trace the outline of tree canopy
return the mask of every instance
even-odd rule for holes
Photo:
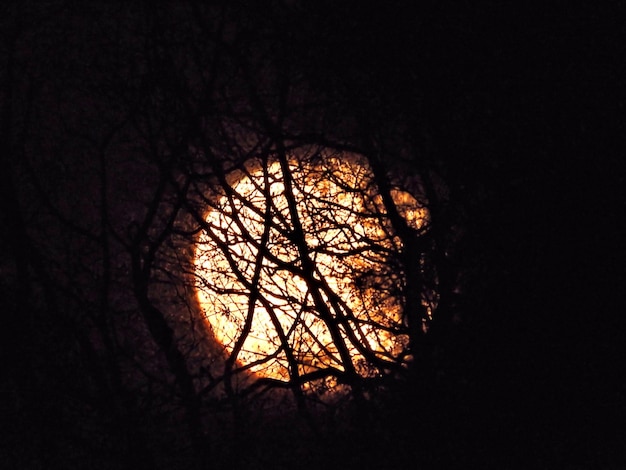
[[[533,459],[513,449],[541,448],[536,461],[560,466],[558,445],[530,421],[547,416],[563,442],[568,435],[560,425],[570,409],[536,385],[540,376],[566,396],[568,385],[583,383],[573,400],[587,401],[597,364],[618,351],[612,340],[576,374],[559,362],[574,343],[591,348],[597,341],[585,335],[563,270],[568,265],[580,288],[608,293],[620,278],[601,275],[592,283],[565,254],[575,250],[581,264],[603,254],[598,241],[590,248],[568,228],[581,217],[592,192],[578,184],[579,179],[601,179],[608,217],[588,215],[605,235],[616,233],[619,187],[604,171],[573,163],[595,134],[566,98],[577,92],[581,107],[600,108],[601,90],[585,96],[573,75],[592,76],[561,52],[584,42],[573,38],[574,10],[564,20],[554,8],[545,11],[556,23],[549,29],[522,7],[487,1],[480,9],[446,2],[393,2],[380,7],[349,1],[180,2],[83,4],[55,0],[3,5],[0,17],[0,274],[3,380],[3,460],[16,467],[109,468],[207,468],[216,465],[247,468],[336,465],[370,467],[454,464],[508,466],[507,453],[512,451],[520,468]],[[621,401],[618,383],[611,382],[598,390],[605,400]],[[547,316],[545,308],[553,291],[569,299]],[[537,410],[524,418],[512,403],[519,399]],[[581,458],[592,460],[602,453],[590,445]],[[515,429],[510,441],[500,433],[502,425]],[[607,84],[615,79],[610,66],[603,67]],[[544,101],[554,90],[559,106]],[[615,319],[612,338],[624,325]],[[570,212],[560,209],[563,201],[572,201]],[[614,453],[609,436],[603,447]]]

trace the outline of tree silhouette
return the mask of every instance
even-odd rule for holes
[[[403,270],[399,257],[402,251],[401,243],[389,221],[380,194],[376,191],[366,160],[341,154],[322,155],[317,151],[282,160],[262,154],[260,162],[248,161],[232,186],[226,186],[224,195],[208,202],[210,209],[206,220],[198,220],[204,231],[195,252],[200,293],[205,311],[230,353],[229,369],[240,354],[263,376],[305,385],[310,377],[321,378],[327,375],[340,382],[353,383],[358,376],[378,376],[377,371],[394,370],[406,360],[409,332],[404,323],[401,301],[404,289]],[[410,193],[393,189],[394,206],[412,226],[416,236],[427,231],[427,212]]]
[[[141,3],[74,7],[61,0],[38,6],[31,2],[8,6],[3,20],[2,129],[2,293],[7,299],[2,360],[11,367],[2,390],[21,398],[7,401],[8,414],[33,424],[35,454],[11,444],[8,460],[25,467],[46,461],[75,467],[82,458],[149,466],[176,456],[189,467],[233,458],[236,437],[263,415],[254,409],[271,410],[277,420],[301,416],[319,434],[333,416],[377,406],[381,398],[427,370],[432,347],[428,337],[453,294],[454,272],[446,267],[447,251],[453,244],[441,208],[446,205],[448,187],[426,160],[417,168],[413,144],[393,123],[384,124],[356,102],[357,90],[340,97],[353,68],[337,68],[337,79],[314,73],[297,54],[299,6],[279,5],[259,11],[194,2],[153,8]],[[301,423],[293,426],[305,435],[308,428]]]

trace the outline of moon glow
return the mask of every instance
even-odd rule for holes
[[[198,240],[195,255],[195,270],[199,303],[216,339],[239,370],[247,370],[259,376],[287,382],[325,371],[354,371],[364,377],[372,376],[382,367],[402,359],[409,341],[402,310],[403,273],[397,267],[397,257],[403,246],[395,234],[367,163],[362,157],[335,155],[319,155],[314,159],[291,158],[287,164],[274,160],[248,162],[229,186],[214,198],[206,215],[206,225]],[[428,211],[412,194],[393,188],[391,195],[397,211],[413,229],[420,230],[427,223]]]

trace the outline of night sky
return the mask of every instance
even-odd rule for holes
[[[303,1],[231,2],[206,9],[202,2],[130,2],[125,6],[88,6],[61,1],[16,3],[0,9],[0,135],[0,300],[2,371],[0,382],[0,465],[4,468],[205,468],[218,464],[235,468],[406,468],[617,469],[626,466],[625,285],[626,184],[621,166],[626,99],[620,65],[624,57],[624,7],[617,2],[581,7],[552,1],[536,9],[513,2],[383,2],[373,7],[360,2]],[[146,277],[134,260],[149,258],[155,228],[167,223],[166,203],[155,208],[155,224],[143,225],[161,176],[180,163],[174,150],[216,139],[223,134],[200,131],[197,123],[219,129],[217,116],[232,113],[231,145],[247,146],[233,129],[264,122],[265,117],[237,93],[248,86],[277,86],[293,77],[305,77],[306,88],[292,100],[307,111],[285,124],[293,135],[331,138],[389,136],[390,148],[411,149],[406,172],[436,172],[450,199],[441,209],[451,235],[439,234],[449,245],[461,292],[448,316],[425,338],[428,353],[415,371],[367,411],[349,408],[329,414],[312,431],[292,416],[231,416],[234,405],[197,398],[192,381],[175,385],[171,373],[186,362],[174,345],[185,320],[178,320],[173,332],[150,311],[150,282],[167,278],[168,268]],[[218,32],[225,38],[222,52],[206,56],[198,38]],[[209,84],[233,101],[226,103],[201,91]],[[159,165],[145,165],[151,151],[161,159]],[[176,194],[165,189],[162,201],[175,201]],[[93,214],[108,204],[106,218]]]

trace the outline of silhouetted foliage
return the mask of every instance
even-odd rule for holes
[[[610,63],[586,69],[562,52],[572,47],[586,57],[592,56],[573,25],[600,22],[592,11],[545,9],[554,24],[548,28],[532,12],[500,2],[486,2],[482,8],[438,2],[401,2],[372,6],[353,1],[173,2],[80,5],[62,0],[11,2],[0,9],[0,273],[2,380],[0,465],[18,468],[293,468],[345,467],[350,468],[577,468],[595,464],[609,468],[623,457],[621,434],[606,431],[624,415],[624,388],[610,359],[619,355],[623,324],[610,305],[623,277],[590,267],[596,258],[621,260],[624,252],[604,249],[603,236],[619,243],[623,179],[587,163],[580,154],[593,153],[600,120],[587,120],[569,100],[599,111],[607,100],[601,88],[588,93],[581,82],[601,73],[604,83],[618,82]],[[592,239],[572,228],[587,223],[600,235]],[[598,186],[603,209],[588,209]],[[622,107],[623,92],[609,98]],[[606,322],[587,319],[602,312]]]

